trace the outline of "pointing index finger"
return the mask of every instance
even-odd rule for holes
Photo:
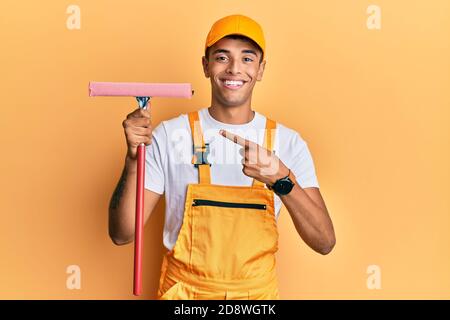
[[[240,136],[222,129],[219,132],[221,135],[237,144],[238,144],[244,147],[245,148],[249,148],[250,145],[254,143],[250,141],[241,137]]]

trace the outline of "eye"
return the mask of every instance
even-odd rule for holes
[[[217,58],[216,56],[216,61],[224,61],[228,58],[225,56],[218,56]]]
[[[253,60],[253,59],[246,57],[244,59],[245,61],[248,62],[252,62]],[[245,60],[245,59],[249,59],[247,60]]]

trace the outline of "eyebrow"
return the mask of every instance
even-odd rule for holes
[[[225,49],[217,49],[211,54],[213,55],[217,53],[230,53],[230,51]],[[256,52],[253,50],[247,49],[245,49],[240,52],[245,53],[254,54],[256,56],[257,56]]]

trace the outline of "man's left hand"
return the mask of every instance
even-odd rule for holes
[[[289,173],[289,170],[277,156],[272,152],[254,142],[241,137],[225,130],[220,130],[220,134],[226,138],[243,147],[240,151],[240,153],[243,157],[243,173],[248,176],[271,186],[279,179],[286,177]]]

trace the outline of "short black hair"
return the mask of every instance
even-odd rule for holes
[[[248,42],[249,42],[255,46],[259,50],[260,54],[260,59],[259,63],[261,63],[263,59],[263,51],[261,47],[253,40],[245,36],[237,34],[233,34],[223,37],[224,38],[225,38],[237,40],[242,40]],[[205,51],[205,55],[206,59],[209,59],[209,51],[211,47],[207,47]]]

